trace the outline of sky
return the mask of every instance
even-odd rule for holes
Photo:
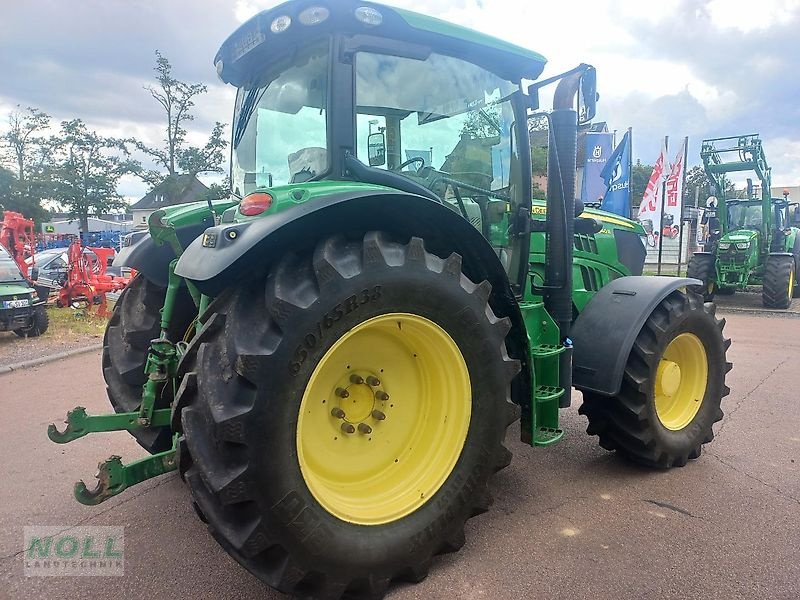
[[[586,61],[597,67],[600,98],[597,119],[607,121],[611,130],[634,129],[634,158],[652,164],[656,159],[663,136],[668,135],[674,155],[683,137],[690,136],[689,165],[698,164],[701,138],[760,132],[776,186],[800,184],[800,79],[795,72],[800,59],[800,0],[662,0],[658,3],[635,0],[561,0],[557,2],[506,0],[385,0],[392,4],[445,19],[532,49],[549,58],[544,76],[553,75]],[[185,81],[206,83],[209,92],[196,100],[195,120],[188,125],[190,141],[203,145],[215,121],[230,123],[235,90],[218,81],[212,62],[219,45],[238,25],[260,11],[279,3],[271,0],[0,0],[3,17],[0,21],[0,128],[5,126],[5,117],[16,105],[38,107],[58,121],[77,117],[102,134],[136,138],[157,145],[163,136],[162,110],[143,87],[152,81],[155,49],[159,49],[172,62],[174,75]],[[130,176],[122,182],[121,193],[134,200],[145,193],[146,186]]]

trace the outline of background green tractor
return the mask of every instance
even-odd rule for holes
[[[25,278],[17,264],[6,249],[0,244],[0,331],[12,331],[20,337],[36,337],[46,332],[49,322],[44,300],[40,300],[39,296],[32,283]],[[35,268],[31,276],[35,278],[37,274]]]
[[[50,439],[63,444],[95,431],[129,430],[153,455],[126,465],[116,456],[102,464],[95,489],[77,483],[76,498],[94,505],[143,480],[178,468],[212,534],[237,561],[269,585],[304,598],[381,598],[392,580],[423,580],[435,555],[460,549],[466,520],[490,508],[489,478],[512,460],[504,444],[507,427],[520,418],[522,440],[540,447],[562,439],[558,409],[569,405],[573,386],[583,392],[582,411],[603,446],[651,468],[682,466],[713,438],[712,424],[722,417],[728,343],[712,306],[684,288],[695,280],[628,276],[640,272],[644,254],[637,226],[612,215],[582,210],[574,201],[577,127],[595,115],[595,69],[586,65],[528,86],[545,68],[542,56],[493,38],[411,12],[353,0],[330,3],[287,2],[249,20],[224,43],[214,62],[222,80],[238,88],[233,128],[231,201],[157,211],[149,219],[149,234],[129,241],[118,259],[141,273],[120,298],[106,336],[102,365],[116,414],[92,416],[79,408],[68,414],[66,430],[50,427]],[[547,202],[533,205],[528,118],[538,107],[538,89],[558,81],[550,121]]]
[[[797,278],[797,271],[800,264],[800,231],[796,226],[796,206],[790,203],[787,197],[779,199],[771,198],[771,173],[758,134],[704,140],[700,149],[705,171],[717,190],[726,190],[726,173],[753,171],[760,182],[760,198],[755,197],[752,180],[748,179],[746,199],[726,198],[723,192],[719,192],[718,206],[708,208],[706,218],[709,228],[708,251],[695,253],[688,266],[688,276],[702,280],[704,285],[697,289],[710,301],[716,293],[723,294],[745,289],[749,285],[762,285],[762,300],[765,307],[783,309],[789,308],[793,297],[800,295],[800,283]]]

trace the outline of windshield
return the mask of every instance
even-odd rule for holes
[[[518,89],[517,85],[475,65],[452,57],[434,54],[423,60],[361,52],[357,56],[356,100],[357,104],[356,133],[357,157],[369,165],[369,150],[373,152],[373,166],[395,171],[425,185],[445,199],[451,199],[455,196],[507,198],[512,177],[517,166],[513,138],[514,115],[509,96]],[[376,165],[374,158],[375,135],[385,146],[385,161]]]
[[[16,263],[4,249],[0,248],[0,283],[25,282],[25,281]]]
[[[728,226],[729,230],[746,229],[753,229],[760,230],[762,223],[762,208],[760,202],[756,203],[728,203]]]
[[[269,187],[312,180],[324,174],[328,168],[327,130],[326,123],[328,84],[328,42],[324,41],[299,50],[288,66],[284,64],[277,75],[274,70],[265,74],[251,84],[238,89],[234,119],[234,138],[232,158],[232,180],[233,192],[242,197],[257,187]]]

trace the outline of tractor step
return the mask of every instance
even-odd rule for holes
[[[559,441],[564,436],[564,431],[560,429],[542,427],[537,429],[534,433],[533,440],[533,445],[538,446],[545,446],[553,444]]]
[[[564,345],[559,345],[542,344],[531,347],[531,355],[537,358],[544,358],[558,355],[564,352],[566,348]]]
[[[540,403],[548,402],[559,398],[566,392],[563,388],[552,386],[541,385],[536,387],[535,394],[536,401]]]

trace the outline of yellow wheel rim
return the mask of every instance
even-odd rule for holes
[[[789,298],[791,298],[793,294],[795,272],[793,268],[790,272],[789,282],[788,289]]]
[[[325,354],[311,375],[300,405],[296,441],[300,468],[307,486],[315,498],[329,513],[347,522],[365,525],[377,525],[392,522],[416,511],[436,493],[451,473],[463,449],[469,426],[471,411],[471,387],[466,363],[458,347],[445,330],[426,318],[406,313],[392,313],[368,319],[343,335]]]
[[[658,418],[667,429],[680,430],[686,427],[694,418],[701,407],[706,390],[708,378],[708,363],[705,349],[701,341],[695,334],[683,333],[675,337],[666,348],[657,368],[655,387],[655,405]]]

